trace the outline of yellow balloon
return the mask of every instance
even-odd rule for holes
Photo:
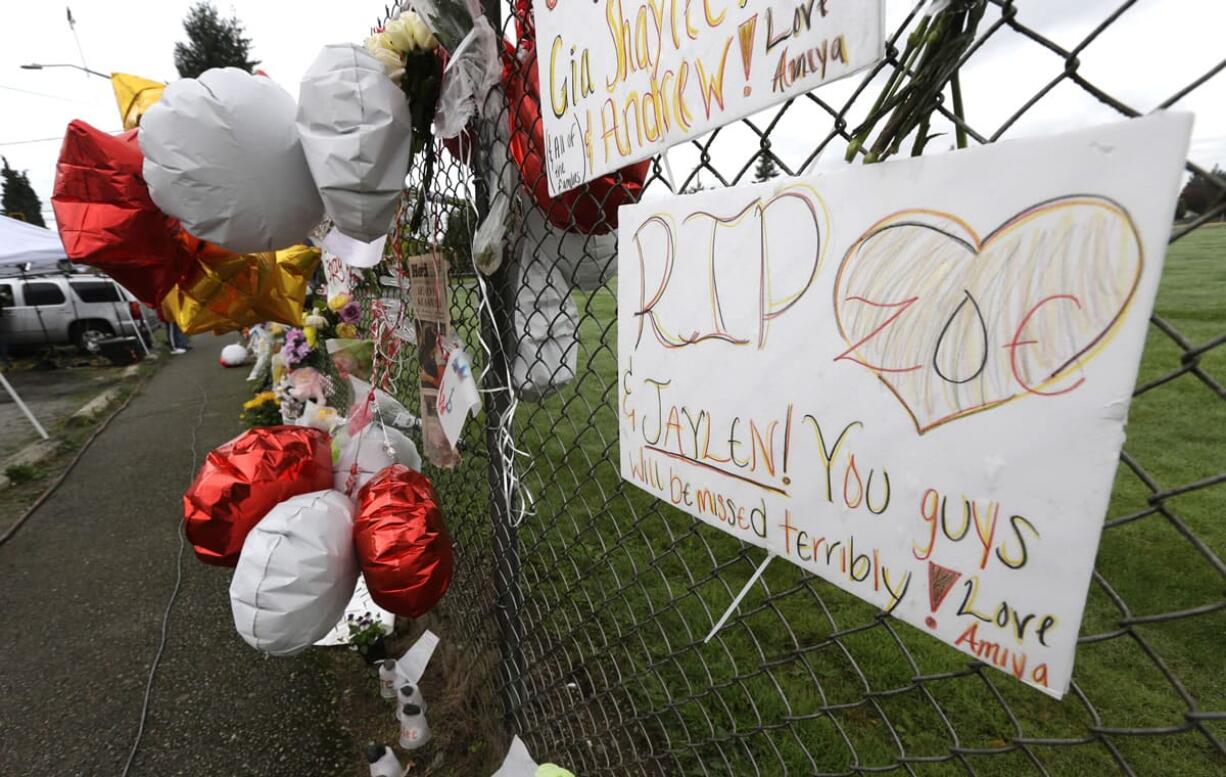
[[[160,99],[166,84],[146,79],[138,76],[121,73],[112,73],[111,80],[124,129],[128,130],[139,126],[143,113]]]
[[[172,289],[162,301],[162,313],[188,335],[208,331],[220,334],[264,322],[275,322],[301,327],[304,321],[303,306],[308,283],[320,260],[320,250],[305,246],[296,246],[274,252],[199,257],[187,277]]]

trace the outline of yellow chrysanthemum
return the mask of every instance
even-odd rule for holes
[[[265,403],[276,400],[276,394],[272,391],[265,391],[256,395],[251,399],[244,403],[243,407],[248,410],[256,408]]]

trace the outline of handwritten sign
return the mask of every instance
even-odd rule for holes
[[[650,157],[675,144],[865,68],[880,60],[884,52],[883,0],[600,0],[594,3],[575,0],[548,0],[534,5],[538,37],[537,62],[549,188],[555,195],[606,173]]]
[[[620,456],[622,477],[706,522],[763,548],[1057,698],[1068,689],[1079,625],[1123,439],[1123,427],[1154,300],[1190,135],[1190,115],[1162,114],[1087,131],[847,170],[803,180],[781,180],[621,209],[618,326]]]

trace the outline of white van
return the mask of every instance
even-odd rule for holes
[[[138,333],[149,342],[149,330],[144,306],[114,280],[102,275],[59,275],[0,278],[0,337],[12,345],[72,344],[85,351],[94,351],[99,341],[115,336],[132,336]]]

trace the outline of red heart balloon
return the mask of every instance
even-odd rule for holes
[[[183,496],[185,532],[201,562],[222,566],[235,567],[248,533],[274,506],[293,496],[332,488],[333,479],[330,437],[318,429],[293,426],[273,426],[252,429],[210,452],[196,477]]]
[[[536,59],[535,34],[531,5],[527,0],[518,0],[514,12],[519,37],[518,52],[508,42],[505,46],[503,82],[507,102],[510,127],[509,154],[521,173],[523,183],[551,223],[560,229],[592,235],[604,234],[616,228],[618,223],[617,211],[620,206],[636,202],[641,195],[651,164],[650,159],[629,165],[614,173],[604,175],[554,197],[550,195],[545,167],[545,148],[541,111],[539,78]]]
[[[393,465],[382,470],[359,491],[357,501],[358,511],[354,526],[355,547],[371,597],[380,607],[403,616],[415,618],[427,613],[444,596],[453,575],[454,563],[451,543],[434,490],[425,476],[402,465]]]
[[[152,201],[142,175],[143,158],[135,129],[115,136],[99,130],[78,119],[68,125],[57,165],[52,204],[64,248],[71,261],[88,264],[106,272],[144,302],[155,308],[186,272],[195,253],[212,247],[184,233],[178,221],[162,213]]]

